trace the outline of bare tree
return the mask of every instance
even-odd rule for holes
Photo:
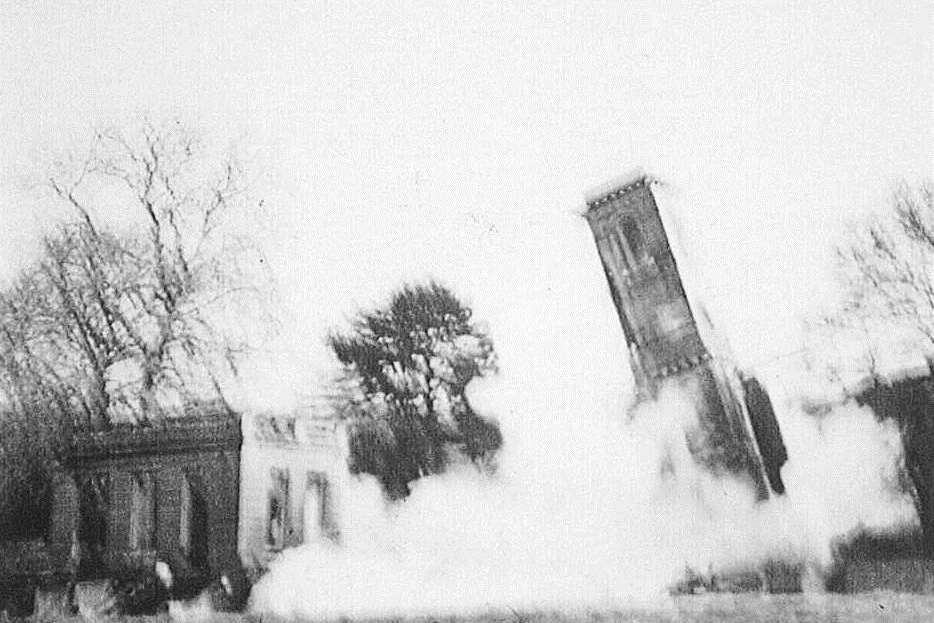
[[[918,350],[924,353],[934,352],[934,192],[929,184],[916,187],[903,184],[894,192],[891,211],[873,217],[865,226],[855,231],[851,241],[837,250],[844,278],[845,298],[843,306],[832,319],[837,326],[861,332],[871,345],[896,330],[910,337]]]
[[[855,230],[849,243],[837,249],[845,295],[841,308],[824,320],[823,326],[839,342],[861,345],[853,352],[839,354],[838,358],[858,358],[874,382],[860,388],[854,397],[858,402],[869,405],[880,419],[891,419],[899,426],[904,452],[904,483],[913,495],[923,531],[925,553],[934,557],[934,457],[930,450],[934,441],[934,377],[885,379],[882,375],[879,362],[894,351],[907,351],[927,358],[930,369],[934,373],[934,191],[929,183],[913,187],[903,183],[894,194],[890,211],[872,217],[863,227]]]
[[[0,323],[23,327],[18,335],[4,335],[8,355],[33,371],[27,385],[51,381],[60,388],[73,413],[86,423],[107,425],[114,416],[128,416],[144,421],[164,414],[166,408],[212,397],[223,398],[219,378],[224,366],[232,370],[247,345],[216,322],[220,312],[254,290],[241,268],[250,246],[227,227],[233,214],[245,207],[244,176],[234,157],[213,158],[203,144],[179,122],[160,127],[148,122],[131,131],[113,128],[98,131],[87,153],[58,162],[47,182],[66,220],[44,239],[40,259],[0,296]]]

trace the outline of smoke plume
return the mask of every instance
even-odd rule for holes
[[[472,387],[472,401],[484,411],[500,414],[506,444],[497,473],[489,478],[466,464],[416,482],[410,499],[388,506],[373,479],[348,479],[340,485],[341,544],[313,543],[285,552],[253,591],[251,609],[280,615],[319,618],[490,612],[514,610],[618,608],[637,603],[665,604],[669,587],[684,577],[686,567],[701,572],[749,567],[765,560],[781,559],[804,564],[820,573],[829,563],[833,539],[859,527],[885,527],[915,521],[911,502],[891,487],[900,455],[896,430],[878,423],[868,410],[844,407],[818,421],[787,404],[779,414],[790,456],[783,472],[788,494],[756,505],[751,488],[741,481],[714,477],[694,466],[682,433],[694,416],[688,399],[675,393],[663,394],[658,402],[640,406],[631,417],[599,391],[583,389],[573,395],[510,379],[507,375]],[[579,388],[593,387],[580,378]]]

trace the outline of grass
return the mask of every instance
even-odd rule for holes
[[[934,596],[891,592],[876,592],[851,595],[829,594],[800,594],[778,595],[756,594],[714,594],[676,597],[657,607],[619,609],[583,610],[577,612],[517,611],[508,608],[483,614],[378,618],[364,620],[334,619],[335,623],[712,623],[815,623],[822,622],[845,623],[893,622],[918,623],[934,621]],[[257,614],[215,613],[208,618],[183,623],[304,623],[303,619],[291,620]],[[96,623],[177,623],[164,614],[155,616],[106,618]],[[55,621],[37,622],[30,619],[18,620],[24,623],[88,623],[78,616]]]
[[[794,594],[778,595],[756,594],[715,594],[675,597],[662,606],[613,610],[583,610],[578,612],[518,611],[508,609],[476,615],[374,619],[359,623],[713,623],[815,623],[819,622],[850,623],[886,622],[929,623],[934,620],[934,596],[885,592],[852,595],[826,594]],[[252,614],[242,616],[246,623],[285,623],[280,619]]]

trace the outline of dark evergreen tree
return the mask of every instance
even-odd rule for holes
[[[476,413],[467,398],[466,387],[474,379],[496,371],[495,352],[491,338],[473,322],[471,310],[443,285],[431,282],[423,285],[406,285],[394,293],[386,306],[359,314],[346,334],[334,333],[329,338],[329,345],[343,366],[354,391],[344,393],[341,399],[343,412],[348,419],[351,471],[376,475],[388,496],[396,500],[409,494],[409,483],[423,476],[442,472],[456,454],[465,456],[484,469],[491,469],[493,456],[503,441],[496,423]]]

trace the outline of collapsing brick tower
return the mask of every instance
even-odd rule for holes
[[[749,479],[755,487],[759,500],[784,491],[779,469],[786,459],[784,444],[767,395],[755,379],[726,371],[724,365],[710,354],[703,340],[686,294],[651,188],[651,180],[639,172],[588,196],[585,216],[592,230],[629,350],[630,361],[640,401],[656,399],[662,386],[675,386],[694,398],[697,425],[686,432],[688,445],[695,460],[716,474],[726,473]],[[747,395],[748,387],[756,388],[756,396]]]

